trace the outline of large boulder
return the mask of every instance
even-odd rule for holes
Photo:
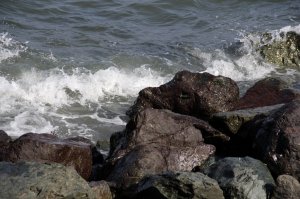
[[[268,198],[272,192],[275,185],[274,180],[266,165],[260,161],[249,157],[240,158],[240,157],[229,157],[218,160],[212,164],[202,170],[205,174],[214,179],[218,182],[221,188],[224,192],[225,198],[236,199],[257,199]]]
[[[89,183],[89,185],[92,189],[92,190],[96,195],[97,197],[98,195],[99,199],[112,199],[113,197],[112,193],[111,192],[110,188],[107,182],[102,180],[103,181],[93,181]]]
[[[12,140],[10,136],[8,136],[8,135],[5,131],[1,130],[0,130],[0,145],[3,145],[11,141]]]
[[[171,81],[158,87],[146,88],[139,92],[139,95],[135,103],[127,113],[128,115],[132,117],[143,109],[151,107],[158,109],[167,109],[177,113],[195,116],[201,118],[211,117],[209,116],[214,113],[227,111],[233,109],[235,104],[238,100],[239,96],[239,90],[237,84],[232,80],[226,77],[220,76],[214,76],[208,73],[194,73],[187,71],[182,71],[177,73]]]
[[[253,149],[253,145],[256,134],[256,125],[255,121],[259,118],[264,118],[277,110],[285,104],[279,104],[277,105],[269,106],[250,109],[246,109],[214,114],[210,121],[210,124],[217,129],[220,130],[230,137],[230,141],[222,144],[218,145],[217,150],[217,154],[221,156],[254,156]],[[254,131],[251,129],[255,129]]]
[[[262,41],[263,45],[259,47],[259,51],[263,58],[269,62],[277,65],[282,67],[286,67],[299,68],[300,66],[300,35],[296,33],[291,31],[286,33],[282,32],[279,36],[279,38],[275,38],[270,34],[266,33],[263,37]]]
[[[276,182],[276,186],[277,185],[274,191],[272,199],[281,199],[285,198],[286,199],[299,199],[300,197],[300,184],[297,179],[293,178],[292,176],[286,175],[281,175],[277,178]]]
[[[265,118],[261,118],[255,121],[257,126],[251,131],[255,136],[253,147],[258,157],[263,160],[274,174],[276,176],[283,174],[288,174],[293,176],[299,180],[300,178],[300,99],[287,104],[281,108],[277,111]]]
[[[144,145],[140,145],[134,148],[115,164],[113,169],[109,175],[106,180],[111,182],[115,182],[117,187],[122,189],[127,187],[136,183],[145,176],[154,174],[158,174],[167,171],[190,171],[196,166],[200,165],[205,162],[206,159],[215,152],[215,147],[211,145],[207,145],[203,143],[199,143],[200,146],[188,147],[163,146],[156,144]]]
[[[73,166],[76,170],[84,179],[88,179],[90,177],[92,169],[92,155],[91,144],[81,141],[76,141],[69,139],[61,139],[54,135],[50,134],[40,134],[28,133],[23,135],[17,139],[9,143],[9,145],[0,151],[0,161],[5,161],[16,162],[23,161],[46,162],[53,162],[60,163],[67,166]]]
[[[260,116],[267,116],[271,113],[283,106],[285,104],[278,104],[276,105],[259,107],[257,108],[253,108],[238,110],[226,112],[222,112],[214,114],[210,120],[210,124],[219,130],[231,136],[236,135],[242,127],[242,126],[255,118],[255,117]]]
[[[112,148],[110,156],[107,163],[112,169],[108,174],[107,181],[116,182],[118,187],[125,187],[137,183],[140,179],[146,175],[161,173],[165,171],[190,171],[194,167],[201,164],[211,155],[215,152],[215,146],[203,142],[207,139],[210,142],[226,142],[227,137],[213,128],[207,123],[194,117],[177,114],[167,110],[151,109],[146,109],[135,116],[136,117],[129,122],[125,131],[112,136]]]
[[[184,199],[188,198],[199,199],[224,199],[223,192],[216,181],[201,173],[185,172],[180,172],[176,173],[168,173],[146,177],[141,181],[139,182],[134,191],[134,194],[130,197],[134,198],[153,199],[151,198],[160,199]]]
[[[47,199],[72,198],[91,199],[102,198],[96,195],[89,186],[87,182],[77,174],[77,172],[71,167],[66,167],[62,165],[54,163],[49,164],[29,162],[9,163],[11,162],[0,162],[0,198],[13,198],[36,199],[40,199],[49,198]]]
[[[274,78],[266,78],[254,83],[256,84],[249,89],[248,89],[244,96],[242,97],[236,105],[235,110],[244,109],[254,108],[273,105],[290,102],[297,98],[300,98],[300,94],[299,90],[289,89],[289,85],[285,82],[282,80]]]

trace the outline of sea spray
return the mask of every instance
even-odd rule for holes
[[[122,112],[112,113],[102,108],[118,101],[121,105],[125,103],[127,107],[129,98],[134,98],[140,90],[148,86],[158,86],[169,80],[170,76],[163,76],[149,68],[142,66],[131,72],[112,67],[103,70],[99,70],[94,73],[86,70],[76,69],[70,74],[61,69],[56,69],[48,71],[37,71],[33,69],[30,71],[24,72],[20,78],[16,80],[9,80],[4,77],[0,77],[0,83],[1,87],[0,94],[0,109],[2,118],[7,118],[2,120],[2,128],[10,134],[15,136],[28,132],[44,133],[53,131],[67,131],[63,133],[59,132],[59,134],[71,135],[70,129],[77,129],[76,133],[81,132],[89,136],[92,134],[86,132],[87,130],[94,131],[91,127],[78,123],[78,120],[93,121],[97,123],[103,123],[119,125],[125,125],[125,122],[117,115],[122,115]],[[59,128],[58,125],[63,125],[63,128]]]
[[[7,32],[5,33],[0,33],[0,63],[3,61],[8,59],[11,58],[19,56],[20,53],[26,51],[27,47],[25,45],[21,44],[13,39],[12,36],[11,38]]]

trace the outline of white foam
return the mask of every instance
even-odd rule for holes
[[[14,136],[21,136],[19,135],[25,133],[29,132],[48,133],[55,131],[58,127],[53,126],[53,125],[39,114],[40,113],[28,111],[24,111],[16,116],[14,118],[7,126],[4,126],[3,130],[5,130],[9,135]]]
[[[286,32],[284,33],[292,31],[293,32],[297,32],[295,33],[300,34],[300,24],[296,26],[286,26],[280,29],[279,32]]]
[[[282,41],[286,40],[286,33],[289,32],[294,32],[298,34],[300,34],[300,24],[296,26],[286,26],[282,28],[275,30],[270,30],[265,32],[269,34],[270,34],[271,37],[265,37],[260,33],[256,33],[246,34],[242,32],[240,32],[241,36],[238,40],[243,43],[245,47],[250,48],[253,46],[257,46],[256,47],[274,42],[278,41]]]
[[[246,52],[244,55],[238,58],[234,59],[229,58],[223,51],[217,50],[213,53],[209,53],[203,52],[199,49],[193,49],[195,50],[194,54],[203,61],[203,65],[207,69],[201,72],[206,72],[210,73],[214,75],[220,75],[228,77],[236,81],[241,81],[254,80],[262,78],[266,76],[273,71],[274,71],[274,67],[272,65],[262,62],[256,55],[251,53],[251,51]]]
[[[24,73],[22,78],[15,83],[24,91],[25,95],[21,95],[26,101],[30,101],[34,103],[40,103],[49,104],[55,106],[69,105],[76,102],[84,105],[89,102],[97,103],[101,100],[109,98],[122,97],[132,97],[137,95],[140,90],[148,86],[157,86],[166,82],[167,77],[163,77],[149,68],[142,66],[131,72],[120,70],[113,66],[103,70],[99,70],[95,73],[83,72],[79,69],[74,70],[72,74],[67,74],[61,70],[52,71],[48,74],[39,73],[35,71]],[[73,98],[66,92],[66,88],[73,93],[77,93],[77,97]]]
[[[51,121],[61,122],[68,119],[70,113],[62,114],[58,115],[57,110],[65,106],[69,107],[78,102],[82,106],[87,107],[91,103],[96,104],[100,107],[105,104],[117,100],[126,101],[132,97],[136,97],[139,91],[144,88],[150,86],[158,86],[168,81],[171,77],[167,76],[163,76],[146,66],[142,66],[130,71],[122,70],[115,67],[111,67],[99,70],[94,73],[76,68],[72,73],[66,73],[62,70],[56,69],[49,71],[39,71],[33,70],[22,73],[22,76],[15,80],[10,80],[5,77],[0,77],[0,116],[7,119],[1,121],[1,128],[6,131],[11,135],[17,136],[29,132],[42,133],[56,131],[58,127]],[[125,125],[125,122],[117,116],[110,119],[98,117],[95,112],[89,115],[75,115],[74,119],[85,117],[89,117],[96,120],[100,123],[105,123],[119,125]],[[88,135],[89,128],[82,126],[72,125],[68,123],[70,129],[74,128],[80,133]]]
[[[215,75],[221,75],[232,78],[237,81],[257,80],[267,76],[272,72],[276,71],[276,66],[273,65],[264,61],[256,51],[256,48],[267,43],[271,43],[275,41],[286,40],[286,33],[291,31],[300,34],[300,24],[296,26],[287,26],[277,30],[272,30],[267,32],[272,35],[270,40],[260,34],[255,33],[251,34],[245,34],[244,32],[240,32],[240,37],[236,40],[243,45],[238,50],[242,52],[242,56],[235,58],[230,58],[221,50],[217,50],[212,53],[203,52],[199,49],[194,49],[191,53],[192,55],[197,57],[203,61],[203,65],[207,68],[204,72],[208,72]]]
[[[19,53],[22,52],[26,51],[27,48],[23,45],[14,40],[10,37],[9,37],[8,33],[0,33],[0,63],[5,60],[10,58],[19,56]]]

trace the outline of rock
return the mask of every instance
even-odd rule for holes
[[[227,112],[223,112],[214,114],[213,115],[210,121],[210,124],[219,130],[220,130],[228,135],[233,135],[237,134],[241,127],[246,123],[252,120],[257,116],[259,115],[268,116],[272,111],[276,110],[284,105],[285,104],[276,104],[278,105],[260,107],[258,108],[254,108],[239,110]]]
[[[177,73],[171,81],[159,87],[146,88],[139,92],[139,95],[135,103],[127,113],[131,117],[146,108],[165,109],[178,113],[195,116],[201,118],[205,118],[210,117],[211,114],[218,112],[224,112],[233,109],[235,104],[238,100],[239,96],[239,90],[237,84],[232,80],[228,78],[220,76],[214,76],[208,73],[194,73],[187,71],[182,71]]]
[[[289,32],[285,33],[281,33],[280,35],[280,39],[272,38],[273,37],[269,34],[265,34],[263,38],[265,44],[260,47],[259,51],[263,58],[269,62],[275,64],[279,66],[286,67],[299,68],[300,66],[300,35],[294,32]]]
[[[206,140],[213,142],[219,142],[226,141],[228,137],[211,127],[208,123],[196,118],[190,116],[186,116],[174,113],[167,110],[153,109],[146,109],[135,116],[128,124],[125,131],[112,136],[113,146],[110,156],[108,160],[108,164],[112,169],[108,173],[107,181],[116,182],[118,187],[127,187],[138,182],[143,177],[147,175],[160,173],[166,171],[191,171],[195,166],[200,165],[211,155],[215,152],[215,146],[203,142]]]
[[[76,137],[67,138],[64,140],[79,142],[83,142],[88,144],[91,145],[92,155],[92,159],[93,165],[99,164],[103,164],[104,160],[104,159],[103,155],[99,152],[96,146],[97,145],[95,145],[91,142],[92,141],[88,139],[83,137],[78,136]]]
[[[283,174],[288,174],[293,176],[299,180],[300,178],[300,110],[300,100],[297,100],[287,104],[281,108],[277,111],[265,118],[259,119],[256,122],[257,124],[252,133],[256,135],[253,146],[254,150],[259,158],[263,160],[268,166],[275,176]]]
[[[184,147],[162,146],[157,145],[159,144],[144,145],[140,145],[136,147],[131,151],[127,154],[115,164],[113,169],[109,175],[106,180],[111,182],[115,182],[119,188],[125,188],[138,182],[142,178],[147,175],[158,174],[167,171],[191,171],[195,166],[200,165],[211,155],[215,152],[214,146],[199,143],[199,146],[191,147]]]
[[[22,161],[47,162],[53,162],[60,163],[67,166],[73,166],[76,170],[83,178],[87,180],[90,176],[92,168],[92,156],[91,145],[85,142],[79,141],[74,141],[66,139],[64,140],[59,138],[54,135],[48,134],[41,134],[27,133],[10,143],[8,147],[0,152],[0,159],[3,161],[17,162]]]
[[[102,180],[103,181],[93,181],[89,183],[89,184],[96,196],[98,196],[99,199],[112,199],[113,197],[112,198],[112,193],[111,193],[109,185],[106,183],[108,182],[106,182]]]
[[[228,112],[214,114],[210,122],[212,126],[220,130],[230,137],[230,141],[222,144],[217,147],[217,155],[222,156],[254,156],[253,149],[253,145],[256,134],[257,133],[251,129],[255,129],[256,125],[253,121],[259,118],[264,118],[284,105],[282,104],[276,105],[251,109],[247,109]]]
[[[88,139],[83,137],[77,136],[78,137],[73,137],[65,139],[65,140],[79,142],[83,142],[91,145],[92,157],[92,170],[89,178],[88,181],[95,181],[100,180],[99,176],[102,176],[102,166],[104,162],[104,156],[100,153],[95,145]]]
[[[264,165],[261,161],[248,157],[243,158],[235,157],[226,157],[228,158],[221,159],[216,162],[208,167],[203,169],[203,173],[216,180],[219,184],[224,193],[225,198],[236,199],[257,199],[268,198],[272,192],[275,185],[273,178],[266,165]]]
[[[235,108],[235,110],[244,109],[254,108],[273,105],[290,102],[297,98],[300,98],[300,92],[297,90],[292,89],[288,89],[288,84],[285,82],[281,80],[274,78],[265,78],[265,79],[258,81],[254,86],[249,89],[248,90],[244,96],[240,99]]]
[[[145,178],[140,182],[138,184],[133,196],[133,198],[139,198],[150,199],[154,198],[159,199],[184,199],[188,198],[199,199],[224,199],[223,192],[216,181],[201,173],[185,172],[179,172],[177,173],[169,173],[158,175],[150,176]]]
[[[2,130],[0,130],[0,150],[1,148],[0,153],[0,161],[3,161],[4,157],[5,157],[3,153],[5,152],[3,151],[9,151],[8,148],[9,148],[9,144],[11,141],[12,140],[11,137],[6,134],[7,133]]]
[[[300,197],[300,184],[296,179],[291,176],[287,175],[281,175],[277,178],[276,183],[277,185],[274,191],[272,199],[284,199],[282,198],[289,199],[299,199]]]
[[[5,144],[11,141],[12,140],[10,136],[7,135],[5,131],[1,130],[0,131],[0,146],[3,144]]]
[[[66,167],[62,165],[54,163],[49,164],[29,162],[22,162],[14,163],[4,162],[0,162],[0,198],[20,198],[41,199],[45,198],[52,199],[67,198],[94,199],[98,198],[89,186],[87,182],[79,176],[75,170],[71,167]]]

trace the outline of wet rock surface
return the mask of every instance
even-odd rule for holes
[[[300,94],[299,90],[291,89],[290,89],[288,84],[285,82],[279,79],[273,78],[266,78],[259,81],[253,86],[249,89],[247,91],[244,96],[240,99],[235,108],[235,110],[244,109],[254,108],[268,106],[284,103],[287,103],[292,101],[296,99],[300,99]]]
[[[213,115],[210,121],[210,124],[221,131],[229,135],[233,135],[237,134],[242,126],[253,119],[258,116],[267,116],[272,112],[273,112],[283,106],[285,104],[277,104],[277,105],[254,108],[249,109],[239,110],[227,112],[217,113]]]
[[[275,185],[274,180],[266,165],[260,161],[249,157],[239,158],[241,157],[228,157],[216,161],[216,162],[209,165],[205,168],[200,169],[203,173],[216,180],[219,184],[224,193],[225,198],[238,199],[245,198],[254,199],[268,198],[271,194]]]
[[[49,164],[29,162],[10,163],[8,162],[0,162],[0,198],[20,198],[41,199],[48,198],[50,199],[67,198],[95,199],[98,198],[89,186],[87,182],[79,176],[73,168],[54,163]]]
[[[228,137],[211,127],[208,123],[193,117],[176,114],[167,110],[147,109],[138,114],[135,119],[128,123],[126,130],[122,133],[118,133],[114,138],[114,142],[117,143],[112,152],[108,162],[113,169],[109,173],[107,180],[116,182],[121,187],[125,187],[138,182],[143,177],[147,175],[160,173],[166,171],[190,171],[194,167],[201,164],[211,155],[215,153],[215,146],[204,143],[205,139],[218,142],[226,141]]]
[[[143,179],[137,186],[134,193],[129,198],[143,198],[148,199],[157,198],[155,199],[169,198],[184,199],[188,198],[201,199],[224,199],[223,192],[216,181],[201,173],[185,172],[180,172],[176,173],[169,173],[158,175],[150,176]]]
[[[300,101],[297,100],[287,104],[281,108],[277,111],[267,117],[262,119],[258,119],[256,128],[254,128],[256,135],[253,146],[257,156],[265,162],[273,173],[277,176],[283,174],[288,174],[293,176],[299,180],[300,178],[300,159],[299,161],[300,153]]]
[[[205,118],[209,117],[214,113],[227,111],[233,109],[239,97],[239,90],[237,84],[229,78],[221,76],[214,76],[208,73],[192,73],[188,71],[182,71],[177,73],[171,81],[159,87],[146,88],[141,91],[134,105],[127,113],[128,115],[132,117],[143,109],[152,107],[158,109],[167,109],[177,113],[195,116],[201,118]]]
[[[129,112],[130,118],[124,131],[113,134],[110,140],[110,150],[106,160],[90,140],[80,137],[61,139],[51,134],[38,134],[28,133],[15,140],[11,139],[4,131],[0,131],[0,161],[9,161],[14,163],[0,162],[0,187],[5,187],[0,192],[0,197],[9,198],[63,198],[205,198],[292,198],[299,198],[300,163],[299,159],[300,105],[299,90],[289,88],[288,84],[278,79],[266,78],[258,82],[246,92],[244,96],[238,100],[238,89],[233,81],[224,77],[182,71],[176,74],[173,80],[157,88],[147,88],[141,91],[137,100]],[[11,187],[25,181],[23,187],[10,191]],[[74,180],[69,173],[70,168],[80,179]],[[73,168],[86,180],[93,181],[88,184],[78,176]],[[36,163],[20,163],[20,161],[32,161]],[[274,192],[275,183],[273,177],[277,178],[277,185]],[[33,180],[41,180],[40,184]]]
[[[92,155],[91,144],[87,143],[81,140],[74,141],[70,139],[66,139],[64,140],[59,138],[54,135],[48,134],[40,134],[28,133],[23,135],[17,139],[9,143],[9,145],[0,152],[0,160],[5,161],[16,162],[23,161],[46,162],[53,162],[60,163],[67,166],[73,166],[76,170],[83,178],[87,179],[90,177],[92,168]]]
[[[281,199],[285,198],[292,199],[296,199],[300,198],[300,184],[297,179],[293,178],[292,176],[286,175],[281,175],[277,178],[276,183],[276,187],[273,194],[272,199]]]
[[[279,40],[275,38],[274,38],[269,34],[265,34],[263,38],[265,44],[260,47],[259,51],[263,58],[269,62],[283,67],[288,67],[299,68],[300,66],[300,35],[294,32],[286,32],[288,33],[283,33],[279,36],[280,38]]]

